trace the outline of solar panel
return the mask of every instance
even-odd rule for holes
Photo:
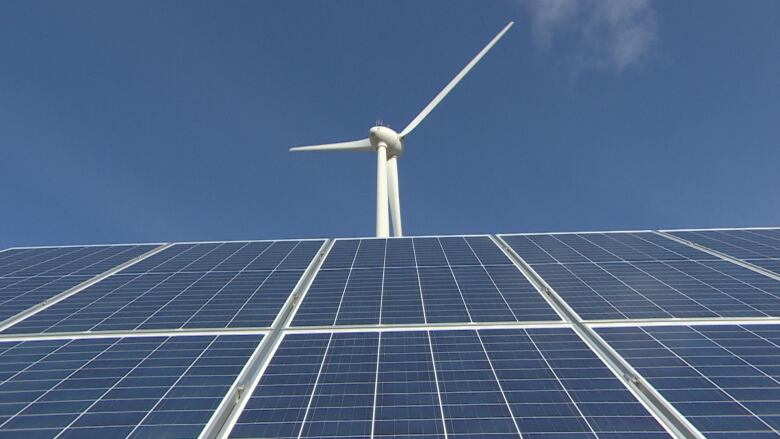
[[[598,332],[683,414],[709,438],[754,437],[778,437],[780,433],[780,325],[720,325],[716,326],[689,326],[602,328]]]
[[[632,233],[600,233],[533,235],[502,235],[503,239],[585,320],[616,319],[719,317],[755,317],[780,316],[780,282],[712,255],[650,232]]]
[[[318,326],[372,324],[406,324],[549,320],[560,320],[556,313],[502,252],[487,236],[463,237],[339,240],[335,243],[296,314],[293,326]]]
[[[94,276],[102,273],[124,262],[153,249],[156,245],[107,245],[101,246],[65,247],[20,249],[12,249],[2,253],[2,259],[0,259],[0,273],[1,277],[62,276],[73,275]]]
[[[153,245],[121,245],[117,246],[101,246],[13,249],[0,253],[0,321],[7,319],[112,268],[143,254],[157,247]]]
[[[481,437],[518,438],[589,437],[669,437],[658,423],[584,343],[569,329],[509,329],[505,330],[416,331],[406,332],[307,334],[287,334],[231,433],[231,437],[295,438],[302,437],[394,437],[403,438],[434,437],[473,438]]]
[[[0,342],[0,437],[48,438],[57,436],[65,438],[160,437],[195,437],[200,433],[262,337],[258,335],[225,335],[221,336],[202,336],[72,339],[41,341]]]
[[[5,333],[40,333],[86,331],[153,329],[267,327],[271,325],[310,261],[322,245],[323,241],[277,241],[273,242],[240,242],[175,245],[72,296],[6,329]]]
[[[776,273],[780,275],[780,229],[741,229],[737,230],[706,230],[684,231],[672,231],[668,233],[728,255],[748,262]]]
[[[0,312],[13,316],[89,278],[93,284],[47,307],[33,308],[0,334],[0,437],[127,437],[402,438],[515,438],[530,439],[694,437],[696,427],[708,437],[779,437],[780,430],[780,282],[716,255],[653,232],[502,235],[521,258],[558,294],[543,296],[490,236],[178,243],[149,254],[157,246],[113,246],[15,249],[0,252]],[[681,232],[678,236],[763,267],[778,258],[779,229]],[[144,258],[120,270],[123,263],[141,254]]]

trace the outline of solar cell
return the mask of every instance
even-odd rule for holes
[[[322,241],[276,241],[176,245],[145,260],[102,281],[8,328],[6,333],[23,333],[150,329],[266,327],[270,326],[297,283],[304,270],[322,245]]]
[[[744,260],[750,263],[774,272],[780,275],[780,229],[740,229],[738,230],[709,230],[687,231],[672,231],[668,233],[733,257]]]
[[[383,324],[405,324],[548,320],[560,319],[542,297],[492,241],[486,236],[473,237],[337,240],[305,296],[293,322],[293,326],[313,326]]]
[[[50,438],[191,437],[197,436],[211,416],[262,337],[258,335],[146,337],[10,342],[0,342],[0,438]]]
[[[719,325],[715,326],[686,326],[603,328],[597,331],[609,343],[673,405],[709,438],[756,437],[778,437],[780,433],[780,325]]]
[[[125,246],[100,246],[11,249],[0,254],[0,321],[4,320],[117,266],[149,251],[157,246],[151,245],[129,245]]]
[[[639,232],[635,233],[604,233],[502,236],[505,241],[585,320],[604,319],[678,318],[705,317],[755,317],[780,316],[780,282],[709,254],[653,233]]]
[[[446,437],[459,438],[506,438],[603,437],[669,437],[658,423],[584,343],[569,329],[510,329],[505,330],[423,331],[367,333],[287,334],[231,432],[231,437],[293,438],[382,437]]]

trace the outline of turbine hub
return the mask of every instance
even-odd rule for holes
[[[370,129],[369,134],[369,138],[372,146],[378,147],[381,142],[387,146],[387,156],[388,158],[401,156],[403,152],[403,143],[398,133],[388,127],[380,126],[375,126]]]

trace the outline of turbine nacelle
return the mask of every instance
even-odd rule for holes
[[[374,148],[378,147],[380,143],[385,145],[387,149],[387,158],[400,157],[403,152],[403,143],[400,135],[389,127],[381,126],[374,126],[369,131],[369,141]]]

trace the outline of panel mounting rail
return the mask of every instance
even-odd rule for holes
[[[676,437],[685,439],[704,438],[702,434],[650,385],[615,351],[589,326],[578,315],[531,267],[499,235],[489,235],[495,244],[508,256],[516,266],[549,301],[560,315],[571,324],[573,329],[580,337],[632,392],[667,430],[671,434]]]
[[[301,277],[288,298],[284,306],[274,321],[268,334],[264,337],[229,391],[198,438],[209,439],[227,437],[234,424],[248,401],[262,374],[282,340],[285,328],[293,318],[296,307],[308,290],[334,243],[333,239],[327,239],[324,243]]]

